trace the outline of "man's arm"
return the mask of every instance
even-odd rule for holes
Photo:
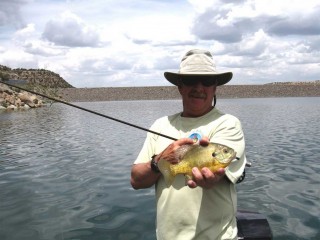
[[[148,188],[155,184],[159,178],[161,174],[162,173],[157,173],[152,170],[151,168],[151,164],[152,163],[149,162],[145,163],[141,163],[135,164],[132,166],[131,175],[131,184],[134,189],[137,189]],[[159,155],[155,157],[155,162],[159,161]]]

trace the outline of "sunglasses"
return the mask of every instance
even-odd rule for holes
[[[181,79],[183,85],[188,86],[194,86],[198,84],[200,81],[202,85],[206,87],[210,87],[211,86],[216,85],[216,81],[211,79]]]

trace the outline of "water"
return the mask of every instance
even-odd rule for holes
[[[136,239],[155,239],[155,205],[153,188],[135,191],[130,187],[130,168],[143,143],[146,133],[142,131],[60,104],[54,104],[50,107],[21,111],[0,113],[0,240],[14,240],[79,239],[84,240],[113,239],[125,240]],[[320,168],[319,164],[320,126],[320,98],[271,98],[267,99],[240,99],[218,100],[217,108],[240,117],[245,132],[247,147],[247,156],[253,165],[247,172],[246,181],[238,185],[239,209],[258,211],[267,217],[272,228],[275,239],[304,239],[313,240],[320,239]],[[76,103],[79,105],[148,128],[157,117],[181,111],[181,102],[177,100],[168,101],[144,101]]]

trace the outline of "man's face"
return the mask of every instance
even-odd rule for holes
[[[209,86],[204,82],[194,80],[188,84],[186,79],[185,84],[183,80],[178,88],[183,100],[183,117],[198,117],[203,115],[209,112],[213,108],[212,105],[213,100],[216,90],[216,84]]]

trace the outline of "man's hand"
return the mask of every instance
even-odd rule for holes
[[[179,162],[179,158],[178,160],[176,157],[175,151],[181,146],[187,144],[192,144],[194,143],[192,139],[188,138],[182,138],[170,144],[164,151],[157,155],[156,160],[157,161],[159,161],[161,159],[165,160],[171,163],[171,164],[175,164]]]
[[[192,170],[193,175],[193,179],[192,180],[188,180],[187,184],[190,188],[194,188],[198,186],[208,189],[211,188],[225,176],[225,170],[224,168],[220,168],[217,172],[214,173],[209,169],[205,167],[200,170],[198,168],[194,167]]]
[[[188,180],[187,184],[190,188],[194,188],[198,186],[208,189],[211,188],[225,176],[225,169],[223,168],[219,169],[218,171],[214,173],[209,169],[205,167],[200,170],[197,168],[195,166],[192,170],[193,175],[193,179],[192,180]],[[209,140],[207,137],[203,137],[200,141],[199,144],[205,146],[209,145]]]

